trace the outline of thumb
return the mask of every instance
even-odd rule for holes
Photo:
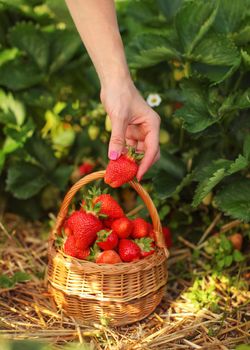
[[[109,150],[108,155],[110,160],[115,160],[119,158],[125,146],[125,136],[127,124],[122,120],[120,119],[116,119],[112,121],[112,129],[111,136],[109,144]]]

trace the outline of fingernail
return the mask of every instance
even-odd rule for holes
[[[119,156],[118,153],[119,152],[114,151],[110,151],[109,154],[109,159],[112,160],[117,160]]]

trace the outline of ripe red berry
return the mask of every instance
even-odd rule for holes
[[[121,217],[124,216],[124,213],[122,209],[115,199],[110,195],[108,194],[101,194],[93,199],[93,203],[95,204],[100,203],[100,207],[99,214],[105,215],[110,219],[116,219]]]
[[[126,262],[136,261],[140,259],[141,255],[141,251],[139,247],[134,241],[127,239],[121,239],[119,243],[118,250],[120,256],[123,261]]]
[[[149,226],[147,222],[144,219],[140,218],[135,218],[137,219],[133,220],[133,226],[132,237],[135,238],[139,238],[146,237],[149,233]]]
[[[132,180],[136,176],[138,169],[138,161],[142,159],[143,155],[135,153],[135,148],[129,147],[128,153],[120,156],[117,160],[110,160],[107,167],[104,179],[105,183],[109,184],[113,188],[119,187],[124,184]]]
[[[111,230],[102,230],[97,233],[97,238],[96,242],[101,249],[106,250],[111,250],[115,248],[117,246],[118,242],[118,237],[116,233]]]
[[[152,239],[148,237],[142,237],[144,238],[136,239],[135,242],[140,248],[141,250],[141,257],[146,257],[153,254],[155,251],[155,245],[153,239]]]
[[[171,233],[170,229],[167,227],[163,227],[162,230],[165,240],[165,241],[167,248],[170,248],[173,244],[172,240]]]
[[[97,232],[102,229],[102,223],[94,214],[85,212],[80,210],[72,213],[67,220],[67,225],[71,230],[76,240],[76,247],[81,250],[83,250],[87,248],[95,241]]]
[[[86,161],[84,162],[80,165],[78,169],[79,169],[79,172],[80,176],[83,176],[87,174],[91,173],[94,168],[94,163],[93,163],[89,161]]]
[[[111,227],[113,231],[115,231],[117,234],[119,238],[128,238],[132,232],[133,228],[133,224],[132,223],[128,218],[124,216],[124,217],[118,219],[113,222]]]
[[[96,260],[96,263],[103,264],[112,264],[121,263],[122,261],[119,255],[113,250],[107,250],[103,252],[102,252]]]

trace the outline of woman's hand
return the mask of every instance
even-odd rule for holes
[[[141,162],[137,175],[137,179],[140,181],[142,177],[152,164],[160,158],[159,139],[160,118],[156,112],[151,109],[141,96],[130,78],[123,79],[119,79],[114,82],[108,81],[101,90],[101,100],[111,120],[112,128],[108,154],[110,159],[115,160],[121,155],[125,148],[125,144],[136,147],[137,151],[145,153],[143,160]]]

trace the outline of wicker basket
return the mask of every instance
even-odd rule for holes
[[[100,322],[101,318],[108,318],[111,326],[115,326],[128,324],[142,319],[152,313],[162,298],[167,280],[166,260],[168,256],[168,251],[165,245],[160,222],[157,211],[152,201],[147,192],[143,189],[139,183],[131,181],[130,184],[142,198],[150,214],[156,236],[157,249],[154,254],[135,262],[114,264],[115,265],[103,264],[99,264],[71,257],[56,249],[54,242],[57,236],[60,235],[62,225],[67,215],[69,206],[76,192],[85,185],[94,180],[100,179],[104,177],[105,171],[99,171],[86,176],[74,184],[65,197],[58,215],[55,226],[50,237],[48,254],[49,258],[48,273],[47,277],[49,290],[59,308],[64,310],[68,315],[72,316],[80,323]]]

